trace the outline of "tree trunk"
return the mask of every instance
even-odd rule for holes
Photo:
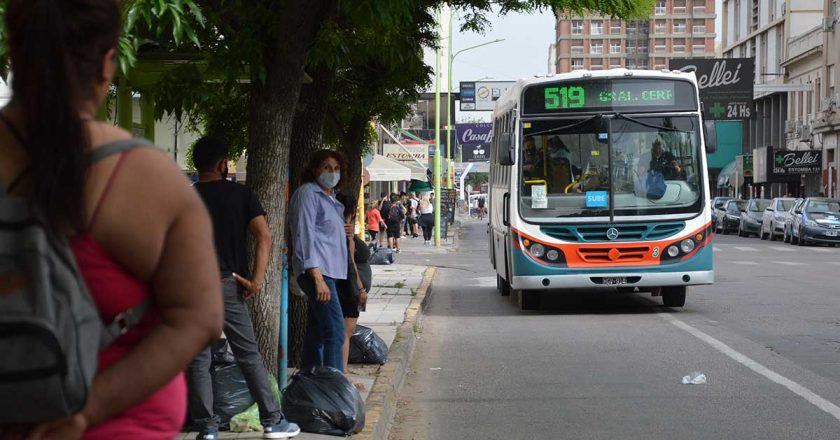
[[[322,148],[322,137],[328,99],[331,92],[335,76],[334,70],[326,68],[317,68],[311,67],[306,69],[312,79],[312,83],[303,85],[300,95],[294,120],[291,145],[295,146],[295,152],[290,158],[290,194],[294,192],[300,185],[303,172],[312,153]],[[291,291],[289,313],[289,328],[288,361],[291,366],[299,366],[302,347],[306,327],[309,299],[300,291],[296,282],[290,284]],[[290,256],[291,261],[292,244],[288,237],[289,242]]]
[[[365,133],[367,128],[368,120],[357,116],[352,119],[345,131],[339,131],[339,139],[341,147],[348,160],[349,169],[347,172],[347,180],[345,180],[345,186],[341,191],[350,195],[358,195],[361,187],[362,169],[362,155],[364,148]]]
[[[335,0],[324,0],[316,3],[310,0],[289,0],[281,12],[281,18],[276,30],[268,29],[262,50],[262,66],[251,66],[252,79],[249,103],[249,158],[247,167],[248,185],[255,191],[267,213],[268,224],[273,237],[264,288],[249,304],[259,347],[269,373],[277,375],[278,369],[279,329],[279,310],[282,274],[282,260],[286,247],[285,232],[288,196],[289,159],[293,121],[304,75],[304,63],[321,23],[334,8],[328,6]]]

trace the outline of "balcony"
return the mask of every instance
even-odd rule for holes
[[[686,14],[687,12],[686,6],[682,5],[684,6],[674,6],[673,9],[673,14],[677,15],[680,14]]]
[[[666,52],[666,46],[664,45],[658,45],[654,46],[654,52],[658,53],[662,53]]]
[[[685,24],[679,25],[675,24],[673,30],[674,34],[685,34],[686,28]]]
[[[676,53],[685,53],[686,49],[686,46],[684,45],[674,45],[673,48],[673,52]]]
[[[787,44],[787,57],[782,64],[791,62],[792,60],[815,50],[821,50],[823,42],[823,32],[822,27],[816,27],[797,37],[788,39]]]
[[[692,10],[693,14],[705,14],[706,12],[706,8],[703,4],[703,6],[693,6]]]
[[[692,33],[697,34],[705,34],[706,32],[706,26],[704,25],[696,25],[692,27]]]
[[[655,14],[653,15],[661,16],[666,15],[666,8],[663,4],[663,6],[656,6],[655,9]]]
[[[692,48],[692,52],[696,54],[700,54],[705,53],[706,47],[705,49],[705,45],[693,45]]]
[[[620,35],[621,33],[621,28],[620,26],[616,27],[612,26],[611,28],[610,26],[610,34],[613,35]]]
[[[584,49],[583,46],[572,46],[570,52],[571,54],[576,55],[580,55],[584,53]]]

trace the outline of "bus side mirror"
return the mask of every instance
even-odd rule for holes
[[[716,130],[715,121],[704,121],[704,126],[705,148],[707,154],[712,154],[716,152],[717,148],[717,135]]]
[[[515,164],[515,151],[513,139],[513,133],[501,133],[499,141],[499,149],[498,153],[499,157],[499,163],[504,166],[510,166]]]

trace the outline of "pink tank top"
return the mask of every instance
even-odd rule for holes
[[[172,439],[179,434],[186,415],[186,384],[182,373],[144,400],[99,425],[90,428],[85,434],[84,439],[107,439],[128,438],[142,440]],[[148,285],[130,274],[110,257],[89,232],[71,238],[71,244],[81,273],[105,323],[111,323],[118,314],[142,303],[151,293]],[[147,312],[141,322],[99,353],[98,368],[104,370],[124,356],[152,331],[159,322],[159,317],[154,310]],[[88,231],[90,231],[95,223],[98,212],[127,153],[122,153],[95,209]]]

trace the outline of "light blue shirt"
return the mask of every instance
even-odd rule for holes
[[[291,201],[291,229],[294,247],[293,268],[296,275],[303,275],[307,269],[319,268],[323,276],[335,279],[347,279],[348,254],[343,214],[344,207],[334,196],[326,193],[318,184],[310,182],[303,185],[296,190]]]

